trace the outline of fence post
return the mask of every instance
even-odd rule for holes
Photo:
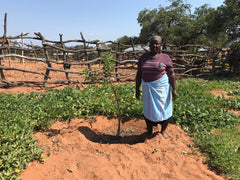
[[[6,40],[7,28],[7,13],[5,13],[4,22],[4,32],[2,45],[3,47]],[[0,68],[0,72],[2,80],[6,80],[3,72],[2,68]],[[3,64],[1,63],[3,58],[1,58],[0,60],[0,66]],[[3,49],[1,49],[1,54],[3,54]]]
[[[10,41],[12,40],[7,40],[8,45],[7,54],[10,54]],[[9,67],[11,67],[11,57],[8,57],[9,63]]]
[[[87,49],[86,44],[86,40],[85,40],[83,35],[81,31],[80,35],[81,33],[81,37],[83,41],[84,45],[84,50],[86,50]],[[91,76],[92,69],[90,63],[88,63],[88,66],[90,74]],[[84,51],[85,57],[85,61],[88,61],[88,56],[86,51]]]
[[[35,49],[31,40],[31,45],[35,58],[37,58],[37,52],[36,54]],[[37,63],[37,62],[38,61],[34,62]]]
[[[63,34],[59,34],[60,38],[61,47],[64,49],[63,54],[63,59],[64,63],[63,66],[64,70],[65,70],[69,69],[67,68],[71,66],[68,64],[69,65],[65,64],[68,63],[66,55],[65,46],[63,42],[62,37]],[[69,76],[67,72],[65,74],[68,81],[68,84],[70,84]]]
[[[46,62],[49,68],[53,67],[52,66],[50,62],[49,61],[50,58],[49,57],[47,49],[47,45],[45,43],[45,39],[39,31],[38,33],[34,33],[38,36],[39,36],[42,41],[42,45],[44,49],[44,53],[46,58]],[[50,70],[48,69],[46,69],[44,80],[45,82],[44,83],[44,87],[46,85],[48,78],[49,80],[49,76]]]
[[[22,56],[21,61],[23,65],[24,63],[24,57],[23,59],[24,53],[24,44],[23,33],[21,33],[22,47],[21,54]]]
[[[118,51],[119,53],[120,51],[120,44],[118,41],[118,49],[116,55],[116,60],[117,60],[115,65],[116,66],[115,70],[116,76],[116,81],[118,81],[119,83],[120,79],[118,79],[118,67],[119,63],[117,61],[119,61],[120,60],[119,55]]]

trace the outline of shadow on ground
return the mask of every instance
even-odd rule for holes
[[[140,131],[132,128],[130,127],[123,129],[122,129],[119,137],[116,136],[111,133],[104,132],[97,133],[90,129],[90,128],[86,126],[82,126],[78,128],[78,129],[87,139],[93,142],[104,144],[130,144],[130,145],[139,143],[143,143],[146,139],[150,139],[154,137],[159,133],[157,132],[151,135],[149,135],[145,132]]]

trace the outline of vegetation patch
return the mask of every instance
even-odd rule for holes
[[[174,118],[176,123],[178,124],[193,137],[196,143],[200,146],[202,150],[208,154],[208,161],[210,165],[218,169],[222,172],[224,172],[233,179],[240,179],[240,166],[239,161],[240,155],[239,150],[240,144],[239,121],[239,117],[227,109],[232,109],[239,110],[240,106],[240,93],[234,93],[235,98],[232,98],[230,92],[238,86],[238,83],[229,81],[217,80],[210,81],[206,80],[200,83],[197,79],[188,79],[184,80],[178,81],[179,97],[175,103],[175,113]],[[216,96],[210,93],[214,89],[224,89],[230,97],[226,98],[223,96]]]
[[[92,116],[102,115],[110,117],[118,117],[118,108],[116,103],[114,94],[111,87],[100,87],[93,85],[81,91],[67,87],[61,90],[53,89],[48,89],[46,93],[42,94],[35,93],[14,95],[1,93],[0,100],[1,100],[0,111],[0,129],[1,133],[0,144],[0,154],[1,158],[0,165],[0,176],[2,179],[17,178],[19,172],[27,166],[34,159],[42,160],[42,154],[41,149],[37,144],[33,135],[35,131],[47,129],[54,121],[59,120],[65,121],[70,119],[79,117],[88,118]],[[239,117],[227,110],[234,109],[239,110],[240,106],[240,95],[237,91],[233,93],[235,98],[216,97],[209,92],[213,89],[223,89],[231,95],[232,89],[236,89],[238,84],[230,81],[214,80],[204,80],[200,82],[196,79],[178,80],[178,98],[174,103],[174,114],[172,123],[180,125],[186,132],[193,137],[195,141],[207,155],[209,164],[214,167],[225,173],[233,179],[240,179],[240,166],[239,162],[240,156],[240,140]],[[135,99],[135,85],[115,85],[114,87],[118,95],[120,109],[123,116],[138,118],[143,118],[142,111],[142,102]]]

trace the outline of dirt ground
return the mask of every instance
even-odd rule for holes
[[[117,130],[117,119],[108,119],[105,117],[100,116],[89,120],[77,119],[73,119],[70,123],[60,122],[54,123],[48,131],[37,133],[37,138],[44,151],[45,162],[41,163],[36,161],[31,163],[21,174],[22,180],[37,180],[74,179],[78,180],[107,179],[120,180],[124,179],[143,180],[150,179],[154,180],[167,179],[176,179],[181,180],[185,179],[198,180],[200,179],[205,180],[219,180],[224,178],[211,171],[206,163],[204,158],[199,152],[194,149],[194,142],[181,128],[171,123],[168,129],[169,139],[164,139],[161,134],[157,133],[158,128],[155,129],[155,134],[151,137],[146,138],[143,134],[145,131],[145,121],[138,119],[129,119],[123,125],[120,139],[115,138]]]
[[[36,137],[44,152],[44,157],[45,161],[41,163],[36,161],[31,162],[27,168],[21,174],[22,180],[55,180],[59,179],[70,180],[106,180],[110,179],[115,180],[147,180],[162,180],[166,179],[169,180],[174,179],[181,180],[185,179],[192,180],[214,180],[227,179],[208,167],[204,158],[195,147],[193,140],[179,127],[173,124],[170,124],[167,131],[171,138],[165,140],[159,132],[160,126],[154,129],[154,135],[150,137],[143,134],[146,132],[146,126],[144,120],[140,119],[124,119],[124,123],[122,124],[120,138],[116,139],[117,125],[117,119],[111,119],[101,116],[86,120],[82,119],[73,119],[69,122],[55,122],[46,132],[38,132]],[[25,93],[30,93],[31,91],[40,92],[44,92],[44,88],[34,87],[23,87],[5,88],[1,87],[0,92]],[[26,74],[18,72],[5,71],[5,76],[10,80],[18,79],[20,80],[26,78]],[[34,63],[24,64],[19,63],[15,66],[20,68],[24,66],[36,69],[37,67]],[[37,79],[36,75],[28,78],[31,79]]]

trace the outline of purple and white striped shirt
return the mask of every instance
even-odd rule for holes
[[[170,72],[174,72],[174,71],[171,58],[166,54],[162,53],[158,54],[155,56],[151,56],[149,52],[145,53],[140,57],[140,58],[138,62],[138,71],[141,71],[141,75],[142,79],[146,82],[150,82],[156,80],[160,78],[165,74]]]

